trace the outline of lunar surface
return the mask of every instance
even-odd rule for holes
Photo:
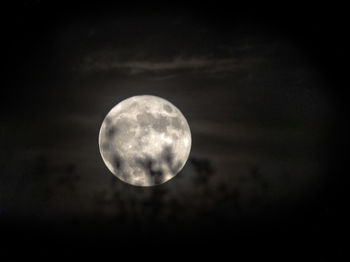
[[[127,183],[138,186],[152,186],[164,183],[175,176],[184,166],[188,158],[191,147],[191,134],[189,126],[185,118],[178,108],[165,99],[159,97],[147,95],[141,95],[128,98],[124,100],[111,109],[105,118],[102,124],[99,135],[99,144],[100,152],[104,162],[110,171],[121,180]]]

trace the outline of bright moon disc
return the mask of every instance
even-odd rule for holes
[[[140,95],[131,97],[122,101],[114,107],[110,111],[105,118],[100,129],[99,136],[99,149],[104,162],[110,171],[121,180],[127,183],[138,186],[152,186],[164,183],[179,173],[184,166],[188,158],[191,147],[191,134],[189,126],[185,118],[178,108],[165,99],[159,97],[147,95]]]

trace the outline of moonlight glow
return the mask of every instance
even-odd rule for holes
[[[107,115],[102,124],[99,135],[99,146],[101,155],[108,169],[116,176],[125,182],[133,185],[142,186],[151,186],[164,183],[176,175],[184,166],[189,156],[191,145],[191,135],[189,125],[179,109],[168,101],[159,97],[146,95],[129,97],[116,105]]]

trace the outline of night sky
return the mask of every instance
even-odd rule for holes
[[[181,5],[137,4],[64,4],[60,2],[18,1],[6,6],[3,27],[4,80],[1,86],[0,153],[0,231],[11,247],[36,243],[36,252],[43,253],[46,240],[64,243],[67,248],[83,246],[123,245],[139,249],[152,242],[156,251],[167,245],[171,246],[222,247],[235,253],[260,250],[259,258],[267,258],[280,253],[283,261],[294,255],[298,258],[310,257],[312,261],[325,261],[342,256],[344,242],[340,241],[345,223],[344,146],[347,140],[345,127],[346,70],[345,61],[345,15],[335,8],[318,6],[252,7],[194,4]],[[98,132],[104,117],[114,105],[131,96],[144,94],[159,96],[168,100],[180,109],[188,121],[192,134],[192,146],[190,156],[183,170],[173,179],[160,186],[145,188],[128,185],[112,175],[103,163],[98,146]]]

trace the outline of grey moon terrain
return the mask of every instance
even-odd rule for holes
[[[99,146],[102,158],[108,168],[112,173],[123,181],[130,184],[138,186],[152,186],[164,183],[176,175],[184,166],[189,156],[191,145],[191,135],[189,126],[185,118],[179,109],[166,100],[159,97],[146,95],[134,96],[124,100],[111,109],[105,118],[102,124],[99,135]]]

